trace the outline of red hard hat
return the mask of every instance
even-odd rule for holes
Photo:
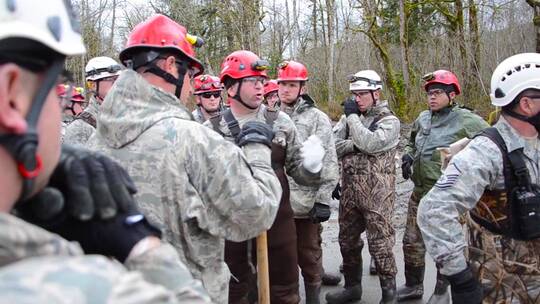
[[[436,71],[425,75],[421,78],[425,81],[424,88],[427,92],[429,86],[432,84],[436,84],[453,85],[457,96],[461,93],[460,85],[456,75],[450,71],[444,70],[438,70]]]
[[[66,95],[66,91],[68,86],[64,84],[58,84],[56,87],[56,94],[60,97],[65,97]]]
[[[194,46],[199,46],[203,44],[201,39],[188,34],[185,28],[171,19],[161,14],[157,14],[149,18],[145,21],[139,24],[131,31],[125,48],[120,53],[119,58],[125,65],[127,60],[133,59],[133,55],[138,51],[163,50],[178,51],[187,58],[191,68],[196,70],[196,76],[204,71],[204,69],[201,62],[195,58]]]
[[[71,87],[71,92],[70,101],[77,102],[84,102],[85,100],[84,93],[84,89],[80,87]],[[56,92],[58,96],[62,98],[67,98],[66,94],[69,87],[71,86],[63,84],[59,84],[56,88]]]
[[[215,76],[204,74],[206,75],[201,75],[196,77],[194,80],[194,94],[201,94],[207,92],[221,91],[223,88],[219,78]]]
[[[279,87],[277,80],[271,80],[267,82],[266,82],[264,86],[264,96],[268,95],[268,94],[273,92],[278,91]]]
[[[277,82],[286,81],[308,81],[308,72],[306,67],[301,63],[294,61],[283,61],[278,67],[278,75]]]
[[[269,64],[266,60],[262,60],[259,56],[250,51],[244,50],[240,50],[232,53],[226,57],[221,66],[220,79],[222,83],[226,77],[237,79],[254,76],[259,76],[268,77],[266,72],[269,68]]]

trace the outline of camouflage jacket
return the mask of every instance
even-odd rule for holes
[[[285,147],[285,165],[286,173],[297,182],[304,185],[318,184],[320,181],[320,172],[315,174],[308,171],[302,165],[303,159],[301,156],[300,149],[302,146],[302,141],[294,124],[288,115],[279,110],[276,120],[273,125],[274,137],[273,142],[281,147]],[[240,128],[248,121],[257,120],[262,122],[266,122],[266,113],[268,108],[262,104],[255,116],[250,116],[246,118],[237,118]],[[223,136],[230,142],[235,142],[223,115],[219,122],[219,129]],[[212,121],[210,120],[203,125],[213,129]]]
[[[276,214],[281,194],[281,187],[270,166],[270,149],[261,144],[250,144],[241,149],[224,139],[213,131],[191,120],[191,115],[175,96],[149,84],[138,74],[132,71],[125,71],[118,79],[102,105],[97,130],[88,145],[110,156],[122,164],[133,179],[138,189],[136,196],[139,208],[151,221],[162,229],[165,239],[173,244],[194,276],[202,281],[214,302],[227,303],[229,271],[224,261],[224,238],[234,241],[243,241],[254,237],[271,226]]]
[[[62,113],[61,132],[61,142],[63,142],[65,137],[67,126],[72,122],[74,118],[72,115],[68,115],[64,113]]]
[[[58,236],[8,214],[0,213],[0,302],[5,303],[211,303],[200,282],[193,279],[185,266],[181,263],[177,254],[170,245],[164,244],[135,257],[129,257],[125,264],[131,272],[117,262],[98,255],[84,255],[78,244],[69,242]]]
[[[201,113],[200,107],[196,106],[198,107],[196,109],[191,112],[193,113],[191,113],[195,121],[196,121],[202,124],[203,123],[206,121],[204,117],[202,111]]]
[[[414,159],[413,166],[413,173],[411,178],[415,185],[414,192],[420,197],[424,195],[435,183],[442,173],[441,170],[441,162],[440,153],[435,149],[441,147],[446,147],[455,142],[463,138],[472,138],[476,133],[489,126],[482,118],[471,111],[456,105],[452,107],[448,107],[436,112],[432,112],[428,110],[422,112],[413,124],[409,140],[405,149],[405,153],[409,154]]]
[[[66,128],[63,143],[72,144],[77,144],[84,145],[95,131],[95,127],[81,117],[85,115],[91,119],[96,119],[98,115],[100,106],[93,96],[90,101],[89,106],[70,123]]]
[[[334,135],[336,139],[336,150],[339,159],[348,154],[357,151],[371,155],[394,149],[399,144],[400,128],[400,123],[397,117],[389,110],[387,101],[377,101],[377,104],[368,110],[365,114],[359,115],[353,114],[348,117],[343,115],[337,124],[333,128]],[[373,131],[369,129],[375,120],[377,121]]]
[[[325,149],[326,153],[323,160],[323,168],[321,172],[321,186],[303,186],[298,184],[293,180],[289,181],[290,185],[290,202],[296,217],[307,217],[308,212],[312,209],[315,202],[328,203],[331,199],[331,194],[339,180],[339,169],[331,123],[329,117],[317,108],[312,100],[300,98],[292,107],[282,103],[282,110],[289,115],[295,124],[299,134],[303,141],[312,135],[317,135],[321,140]]]
[[[418,213],[418,224],[421,230],[427,251],[442,266],[441,273],[445,275],[451,275],[462,271],[467,266],[464,250],[466,243],[462,228],[459,219],[462,214],[475,207],[485,189],[500,190],[504,189],[504,180],[502,155],[497,145],[486,137],[482,136],[475,138],[459,153],[452,158],[446,170],[433,187],[420,202]],[[540,185],[540,175],[539,158],[540,149],[537,139],[535,147],[515,131],[502,116],[495,125],[505,142],[509,152],[520,148],[524,148],[525,161],[533,184]],[[498,246],[510,246],[516,243],[532,243],[519,241],[503,237]],[[540,263],[540,252],[533,253],[521,252],[520,255],[531,255],[536,256],[536,268]],[[540,240],[535,240],[534,244],[539,248]]]

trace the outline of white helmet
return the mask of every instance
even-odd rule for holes
[[[490,96],[492,104],[496,106],[504,106],[509,104],[522,92],[527,89],[535,89],[540,90],[540,53],[523,53],[509,57],[499,64],[492,75]]]
[[[85,49],[80,32],[80,25],[73,11],[70,1],[58,0],[39,1],[31,0],[0,0],[0,40],[4,40],[12,38],[23,38],[41,43],[56,52],[66,56],[79,55],[85,53]],[[18,43],[11,43],[1,42],[0,50],[14,51],[25,48]]]
[[[374,91],[382,88],[382,82],[381,78],[378,73],[372,70],[362,70],[353,75],[348,76],[347,78],[350,84],[349,89],[351,91],[367,90]]]
[[[116,76],[120,74],[123,67],[116,61],[110,57],[106,57],[102,56],[103,57],[97,57],[90,59],[85,68],[86,81],[94,81],[112,76]]]

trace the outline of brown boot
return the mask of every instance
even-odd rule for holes
[[[412,266],[405,264],[405,275],[406,283],[397,290],[397,301],[405,301],[415,299],[421,299],[423,296],[423,283],[425,268],[424,266]]]
[[[332,292],[327,293],[325,297],[327,303],[332,304],[341,304],[350,302],[360,300],[362,296],[362,288],[361,284],[362,272],[362,265],[360,260],[360,265],[344,265],[344,272],[345,284],[344,289]]]
[[[392,278],[381,278],[380,281],[381,289],[382,293],[382,297],[379,303],[380,304],[395,304],[397,303],[397,299],[396,284],[395,277],[390,277]]]
[[[327,286],[337,286],[341,281],[341,274],[334,274],[328,273],[325,271],[324,270],[322,277],[322,285]]]

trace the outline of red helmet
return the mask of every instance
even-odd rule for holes
[[[301,63],[294,61],[283,61],[278,67],[278,75],[277,82],[286,81],[308,81],[308,72],[306,67]]]
[[[85,100],[84,93],[84,89],[80,87],[71,87],[71,90],[70,101],[75,102],[84,102]],[[67,96],[66,95],[70,86],[68,85],[63,84],[59,84],[58,86],[57,84],[56,91],[57,95],[61,98],[66,98]]]
[[[278,80],[271,80],[267,82],[266,82],[264,86],[264,96],[266,96],[270,93],[277,91],[278,91],[279,87],[277,81]]]
[[[204,71],[202,63],[195,58],[194,47],[198,47],[202,45],[202,39],[188,34],[185,28],[171,19],[161,14],[157,14],[149,18],[145,21],[137,25],[130,33],[126,46],[120,53],[119,57],[122,62],[127,65],[126,61],[131,60],[133,65],[140,66],[156,59],[158,57],[150,58],[133,58],[137,51],[146,50],[164,50],[177,51],[187,58],[191,68],[196,70],[195,74],[198,75]],[[137,64],[135,61],[141,61]]]
[[[424,88],[427,92],[429,86],[436,83],[440,84],[449,85],[453,85],[457,96],[461,93],[460,84],[455,74],[449,71],[445,70],[438,70],[436,71],[425,75],[421,78],[425,81]]]
[[[250,51],[244,50],[240,50],[232,53],[226,57],[221,66],[220,79],[222,83],[226,77],[237,79],[254,76],[259,76],[268,77],[266,72],[269,68],[269,63],[265,60],[260,59],[260,57]]]
[[[219,78],[215,76],[204,74],[206,75],[201,75],[196,77],[194,80],[194,93],[195,95],[200,94],[207,92],[221,91],[223,88]]]

